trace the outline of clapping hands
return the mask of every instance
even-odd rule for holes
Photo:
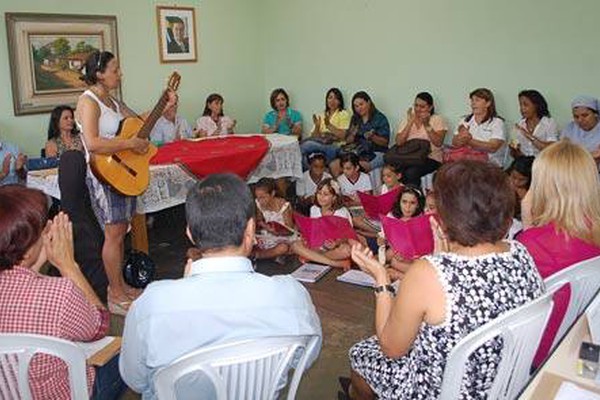
[[[359,266],[361,270],[369,274],[379,283],[383,282],[387,280],[387,272],[384,266],[377,261],[370,249],[357,242],[353,242],[351,250],[351,256],[353,261]]]
[[[67,214],[61,212],[51,221],[49,221],[46,229],[42,236],[45,253],[47,260],[55,266],[60,272],[62,276],[68,276],[73,268],[78,268],[74,256],[73,233],[72,224]]]

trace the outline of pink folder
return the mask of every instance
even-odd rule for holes
[[[372,195],[358,191],[357,193],[361,203],[365,211],[366,216],[371,219],[378,220],[380,215],[385,215],[389,213],[393,207],[401,191],[399,187],[398,187],[382,195]]]
[[[412,218],[408,221],[404,221],[384,216],[381,216],[382,225],[385,235],[393,250],[399,254],[403,259],[410,260],[432,253],[434,247],[432,230],[429,219],[431,215],[424,215]]]
[[[309,247],[314,249],[319,248],[328,240],[347,239],[358,239],[356,234],[347,218],[335,216],[325,216],[318,218],[312,218],[303,216],[299,214],[295,213],[294,218],[303,238]]]

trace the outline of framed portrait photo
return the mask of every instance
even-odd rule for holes
[[[157,19],[159,51],[160,59],[161,63],[193,62],[197,61],[196,25],[195,18],[195,9],[191,7],[157,6]]]
[[[8,49],[14,110],[15,116],[50,112],[55,106],[63,104],[74,106],[79,96],[86,88],[85,83],[79,79],[82,75],[82,70],[89,54],[95,50],[109,51],[118,57],[117,21],[115,16],[24,13],[5,13],[7,31]],[[120,87],[113,95],[120,98]]]

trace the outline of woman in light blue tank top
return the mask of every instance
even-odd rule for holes
[[[88,160],[91,153],[110,154],[125,150],[143,153],[148,149],[149,140],[136,138],[115,140],[122,118],[137,116],[123,104],[111,97],[110,91],[120,87],[121,71],[117,60],[111,52],[92,52],[85,64],[83,79],[90,87],[79,97],[76,113],[76,119],[83,136],[85,149]],[[135,212],[136,197],[120,195],[109,186],[99,181],[88,166],[87,182],[93,209],[104,231],[105,236],[102,254],[106,272],[109,281],[108,296],[109,309],[113,313],[124,315],[137,293],[124,282],[121,271],[124,248],[124,240],[129,223]],[[166,110],[174,106],[178,100],[174,92],[170,92],[170,97]]]

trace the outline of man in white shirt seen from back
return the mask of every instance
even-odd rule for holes
[[[229,174],[215,174],[206,178],[189,191],[186,202],[187,234],[203,257],[187,264],[183,278],[176,280],[165,280],[152,283],[133,304],[126,317],[120,361],[120,372],[125,382],[135,391],[143,394],[143,399],[156,399],[152,378],[157,369],[198,348],[231,341],[281,335],[317,335],[322,338],[320,322],[309,294],[303,286],[288,275],[270,277],[254,272],[249,256],[255,240],[255,204],[248,186],[237,176]],[[185,381],[183,377],[177,384],[178,398],[197,398],[200,392],[203,399],[210,398],[211,388],[204,379],[198,377]],[[322,344],[320,340],[309,356],[309,366],[317,358]]]

